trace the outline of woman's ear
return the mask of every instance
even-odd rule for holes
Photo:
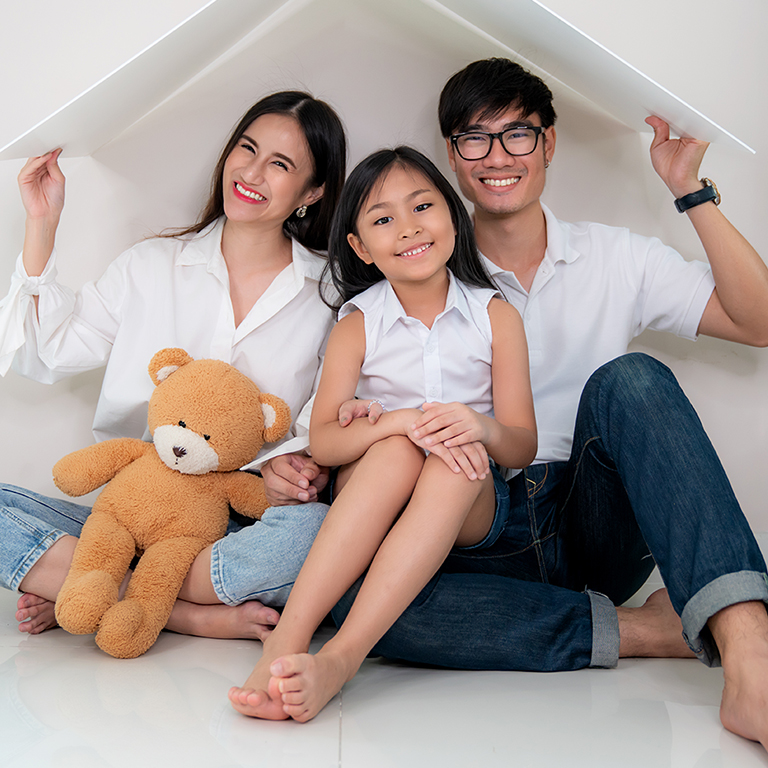
[[[353,233],[348,233],[347,240],[350,246],[361,260],[367,264],[372,264],[373,261],[363,243],[357,235]]]
[[[307,196],[304,200],[303,205],[309,206],[316,202],[322,198],[324,194],[324,184],[320,186],[313,188],[309,190]]]

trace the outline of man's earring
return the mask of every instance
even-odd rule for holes
[[[550,166],[550,162],[547,160],[545,160],[545,169],[548,169]]]
[[[307,206],[303,205],[296,210],[296,216],[299,218],[304,218],[307,212]]]

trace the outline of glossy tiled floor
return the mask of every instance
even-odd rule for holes
[[[722,674],[690,660],[623,660],[617,669],[551,674],[446,671],[414,668],[372,660],[317,719],[307,724],[258,722],[239,716],[227,705],[226,690],[246,677],[261,649],[256,642],[199,639],[164,633],[150,652],[137,660],[114,660],[97,649],[91,637],[73,637],[58,629],[31,638],[18,632],[13,617],[16,595],[0,589],[0,767],[5,768],[82,768],[109,767],[228,768],[237,766],[379,768],[488,768],[492,766],[584,768],[749,768],[768,765],[768,758],[758,746],[725,732],[717,719]]]

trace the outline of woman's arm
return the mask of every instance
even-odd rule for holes
[[[513,468],[524,468],[535,458],[537,447],[537,434],[530,381],[527,345],[522,321],[516,310],[510,304],[494,298],[488,306],[493,336],[492,349],[493,356],[492,371],[494,418],[480,414],[462,403],[424,403],[424,414],[414,424],[416,437],[423,438],[427,447],[438,442],[450,448],[476,442],[482,443],[491,457],[500,465]]]
[[[29,276],[39,276],[43,271],[53,250],[55,235],[64,203],[65,189],[65,179],[56,161],[62,150],[58,149],[42,156],[29,159],[20,172],[18,180],[22,201],[26,211],[25,234],[23,253],[24,268]]]
[[[415,409],[403,409],[384,413],[373,425],[366,419],[357,419],[346,427],[341,427],[339,423],[339,408],[342,403],[354,397],[365,352],[364,318],[362,312],[356,311],[337,322],[330,335],[321,378],[313,408],[310,426],[310,446],[313,458],[320,464],[331,466],[347,464],[361,457],[374,442],[395,434],[406,435],[408,427],[420,412]]]

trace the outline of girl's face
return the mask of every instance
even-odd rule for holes
[[[395,165],[374,188],[361,207],[356,226],[358,234],[348,233],[348,241],[359,257],[367,264],[374,263],[390,282],[420,282],[445,271],[445,266],[454,249],[455,232],[449,208],[443,196],[424,175],[415,170]]]
[[[264,226],[280,226],[299,206],[312,204],[322,196],[323,187],[310,187],[313,170],[312,158],[301,128],[294,118],[278,114],[267,114],[259,117],[250,124],[225,161],[223,176],[224,211],[229,221]]]

